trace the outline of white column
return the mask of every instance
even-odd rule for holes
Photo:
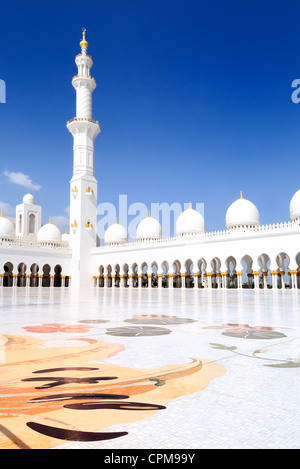
[[[199,287],[199,273],[193,273],[194,279],[194,288],[198,289]]]
[[[277,281],[278,275],[277,271],[271,271],[272,281],[272,287],[273,289],[277,289],[278,287],[278,283]]]
[[[207,273],[207,288],[211,289],[212,287],[212,273]]]
[[[280,273],[280,279],[281,287],[284,291],[285,289],[285,273],[286,272],[282,271]]]
[[[267,272],[263,272],[262,274],[263,278],[263,288],[266,289],[268,288],[267,281]]]
[[[133,275],[128,273],[128,288],[132,288],[133,286]]]
[[[181,275],[181,288],[186,288],[186,275],[187,274],[183,273]]]
[[[259,271],[255,271],[253,272],[254,278],[254,287],[255,289],[259,289]]]
[[[120,275],[120,288],[126,288],[125,281],[127,281],[127,279],[124,275]]]
[[[54,275],[50,275],[50,286],[51,288],[54,287]]]
[[[237,287],[238,289],[242,289],[242,277],[243,273],[242,272],[238,272],[236,273],[237,277]]]
[[[18,274],[14,273],[16,274],[13,274],[13,287],[16,287],[17,285]]]
[[[162,288],[162,281],[163,273],[161,272],[159,273],[157,273],[158,283],[158,288]]]
[[[143,278],[142,274],[138,274],[138,280],[137,278],[138,282],[138,288],[142,288],[142,276]]]
[[[297,270],[290,270],[291,282],[291,287],[292,289],[296,289],[297,287],[297,274],[298,274]]]
[[[108,273],[106,272],[104,276],[104,287],[107,288],[108,286],[108,279],[109,281],[108,277]]]

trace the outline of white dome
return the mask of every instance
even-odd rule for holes
[[[35,201],[34,196],[29,193],[27,194],[23,197],[23,203],[26,203],[35,204]]]
[[[162,237],[162,229],[160,224],[156,219],[152,218],[149,213],[149,216],[141,221],[137,227],[136,236],[138,240],[148,239],[158,239]]]
[[[14,237],[15,233],[15,228],[12,222],[8,219],[2,216],[2,214],[1,213],[0,220],[0,238],[3,239],[11,239]]]
[[[176,235],[178,236],[186,234],[199,234],[205,232],[205,222],[203,216],[199,212],[195,210],[190,207],[186,210],[181,213],[177,219],[176,224]]]
[[[48,244],[61,244],[62,240],[62,238],[60,230],[54,225],[53,225],[50,220],[49,223],[41,227],[37,235],[37,240],[39,243]]]
[[[69,244],[70,242],[70,234],[67,233],[67,229],[66,231],[62,236],[62,242]]]
[[[226,215],[226,226],[229,230],[231,228],[244,227],[252,227],[260,225],[260,216],[258,211],[256,207],[253,203],[246,199],[241,196],[241,198],[232,203],[228,209]]]
[[[115,244],[123,244],[128,242],[128,237],[126,229],[123,226],[116,222],[116,223],[112,225],[106,230],[104,238],[105,242],[106,245]]]
[[[290,203],[290,217],[293,221],[294,220],[300,219],[300,190],[298,190],[294,195],[291,200]]]

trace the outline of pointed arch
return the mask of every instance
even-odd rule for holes
[[[3,267],[4,271],[3,282],[3,286],[6,287],[12,287],[13,285],[13,271],[14,267],[12,263],[10,262],[6,262]]]
[[[31,265],[30,270],[31,271],[30,278],[30,287],[38,287],[39,283],[39,276],[38,278],[39,266],[35,263]]]

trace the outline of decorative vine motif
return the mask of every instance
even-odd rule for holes
[[[219,326],[207,326],[202,329],[225,329],[225,332],[222,332],[222,335],[230,337],[249,339],[257,339],[259,340],[283,338],[287,336],[280,332],[274,330],[274,328],[265,326],[251,326],[247,324],[233,324],[230,323]]]
[[[285,360],[260,357],[258,354],[267,353],[268,351],[267,349],[263,349],[255,350],[252,354],[248,354],[242,353],[237,351],[237,347],[233,346],[226,346],[221,344],[215,343],[210,343],[211,347],[215,349],[227,351],[231,352],[236,355],[244,356],[250,358],[254,358],[269,361],[277,363],[266,364],[262,365],[267,367],[282,368],[296,368],[300,367],[300,359],[289,358]]]

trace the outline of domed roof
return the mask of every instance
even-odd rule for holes
[[[116,223],[110,226],[109,227],[105,232],[104,240],[106,245],[115,244],[123,244],[128,242],[128,237],[127,230],[121,225],[116,221]]]
[[[35,200],[33,195],[29,193],[27,194],[23,197],[23,203],[26,203],[35,204]]]
[[[2,212],[1,211],[0,222],[0,238],[5,239],[11,239],[14,237],[15,233],[15,228],[12,222],[8,219],[4,217],[3,216]]]
[[[64,234],[62,236],[62,242],[67,243],[69,244],[70,240],[70,234],[68,234],[67,229]]]
[[[205,232],[205,222],[203,216],[197,211],[193,209],[190,204],[190,207],[181,213],[177,219],[176,224],[176,235],[178,236],[186,234],[199,234]]]
[[[251,202],[243,197],[241,192],[241,197],[237,200],[231,204],[227,211],[226,216],[226,226],[228,229],[237,227],[250,226],[260,226],[260,216],[258,211],[255,205]]]
[[[61,232],[60,231],[56,226],[52,224],[50,220],[49,219],[49,223],[42,226],[38,232],[37,237],[37,241],[44,244],[61,244],[62,240]]]
[[[160,224],[155,218],[151,217],[150,213],[149,212],[149,216],[141,221],[137,227],[136,236],[138,240],[148,239],[158,239],[162,237],[162,229]]]
[[[290,203],[290,218],[293,220],[299,219],[300,217],[300,190],[298,190],[294,195],[291,200]]]

